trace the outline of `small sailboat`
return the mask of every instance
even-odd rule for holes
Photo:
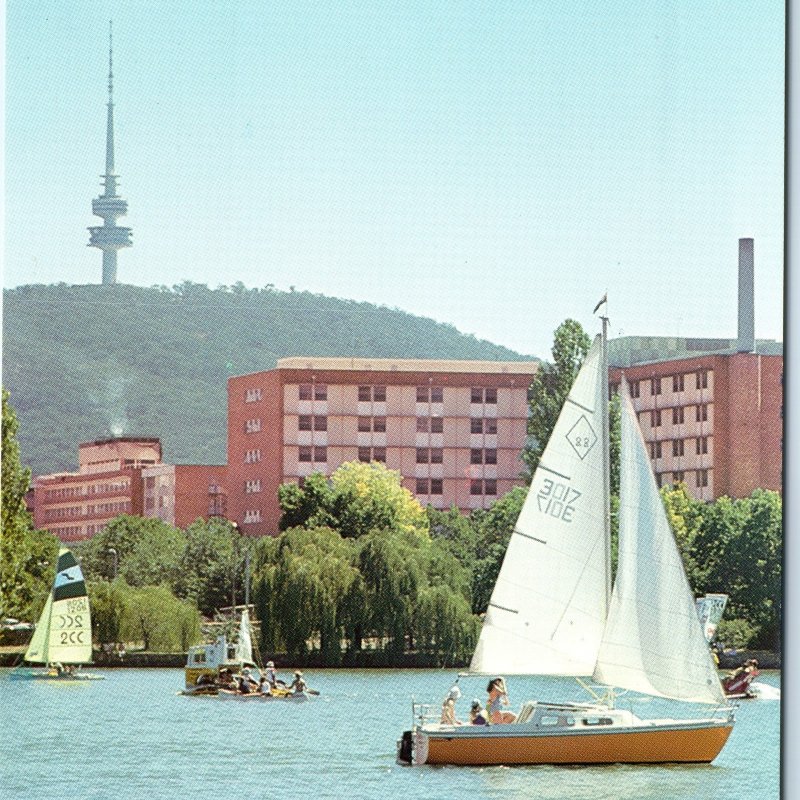
[[[100,680],[104,677],[79,671],[80,665],[92,662],[92,640],[89,601],[85,581],[79,564],[69,549],[60,547],[54,583],[24,657],[25,662],[48,665],[45,670],[15,670],[10,676],[15,679],[80,680]]]
[[[605,332],[595,340],[572,387],[534,475],[493,590],[469,672],[478,675],[536,675],[586,677],[607,688],[605,695],[593,691],[592,702],[527,701],[511,723],[487,725],[449,724],[428,720],[421,706],[414,704],[414,725],[397,743],[400,763],[473,765],[710,762],[720,753],[734,725],[733,708],[727,704],[661,500],[625,381],[622,386],[621,478],[618,565],[613,590],[611,581],[607,387]],[[643,719],[615,701],[619,690],[703,705],[698,717]]]

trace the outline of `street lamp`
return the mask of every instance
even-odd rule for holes
[[[113,580],[116,580],[118,568],[118,551],[114,548],[108,548],[107,552],[113,555],[114,559],[114,565]]]

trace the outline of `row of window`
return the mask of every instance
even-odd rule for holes
[[[695,455],[703,455],[708,453],[709,443],[709,436],[703,436],[695,438]],[[672,453],[673,457],[677,457],[684,456],[686,448],[684,444],[692,439],[676,439],[671,441]],[[664,442],[658,441],[650,442],[650,458],[653,460],[663,458],[663,446]]]
[[[308,384],[298,384],[298,400],[307,400],[326,401],[328,397],[327,385],[320,383]],[[387,386],[383,385],[360,385],[357,389],[359,402],[385,402]],[[416,388],[416,399],[418,403],[443,403],[443,386],[421,386]],[[497,404],[497,388],[471,387],[471,404]],[[259,402],[262,398],[262,390],[258,388],[248,388],[245,392],[245,403]]]
[[[671,473],[661,473],[656,476],[658,484],[663,487],[686,482],[686,471],[674,471]],[[706,488],[709,484],[709,469],[699,469],[694,471],[694,483],[697,488]]]
[[[45,490],[44,496],[47,501],[76,497],[81,497],[94,494],[102,494],[126,492],[130,490],[130,482],[126,480],[100,484],[93,484],[86,486],[71,486]]]
[[[656,409],[640,414],[640,419],[649,414],[650,422],[650,427],[660,427],[667,416],[671,414],[672,424],[677,425],[684,424],[686,416],[685,412],[687,408],[692,408],[692,406],[676,406],[676,407],[661,409]],[[695,410],[695,422],[704,422],[708,421],[709,407],[708,403],[693,406]]]
[[[84,510],[82,506],[60,507],[45,510],[45,520],[61,519],[88,515],[118,513],[129,513],[131,509],[131,503],[128,501],[121,501],[117,502],[96,504],[87,506]]]
[[[656,377],[649,379],[650,391],[651,396],[656,396],[662,394],[662,381],[672,381],[672,392],[677,393],[685,391],[685,374],[677,374],[672,376]],[[696,389],[704,389],[708,388],[709,369],[702,369],[694,372],[695,386]],[[647,383],[647,379],[631,382],[630,387],[631,396],[635,398],[640,397],[642,385]]]
[[[298,415],[298,430],[303,431],[328,431],[328,418],[324,415]],[[385,432],[387,423],[385,416],[372,417],[360,415],[357,419],[357,431],[362,432]],[[472,434],[497,434],[497,419],[491,418],[472,417],[470,421],[470,429]],[[443,417],[416,417],[416,431],[422,433],[443,433]],[[261,431],[261,418],[249,420],[245,423],[245,433],[255,433]]]

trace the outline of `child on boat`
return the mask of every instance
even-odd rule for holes
[[[461,692],[458,686],[454,685],[449,691],[442,705],[441,724],[452,725],[460,725],[461,723],[456,719],[455,708],[456,701],[461,697]]]
[[[473,699],[470,711],[470,724],[475,725],[488,725],[487,713],[481,706],[479,699]]]

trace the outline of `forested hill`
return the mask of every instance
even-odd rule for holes
[[[303,292],[245,288],[242,284],[214,289],[188,282],[174,287],[31,285],[3,291],[3,384],[11,393],[10,403],[17,410],[22,461],[35,475],[77,468],[77,444],[112,435],[161,437],[165,461],[172,463],[225,463],[226,456],[227,377],[273,368],[278,358],[295,355],[504,360],[525,360],[525,356],[458,331],[453,327],[394,309]]]

